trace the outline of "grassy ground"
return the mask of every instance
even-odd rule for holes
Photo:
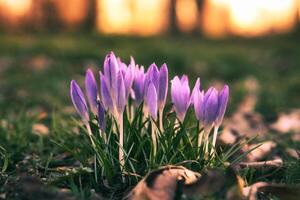
[[[144,38],[122,37],[107,37],[95,35],[74,35],[70,34],[48,35],[0,35],[0,117],[1,121],[0,138],[0,145],[7,150],[1,151],[8,160],[7,169],[2,173],[0,193],[11,199],[18,198],[22,200],[22,196],[15,196],[14,192],[7,192],[15,187],[15,191],[26,190],[21,187],[28,180],[22,176],[31,174],[39,177],[45,182],[55,186],[72,188],[70,190],[79,197],[85,197],[90,195],[89,187],[95,185],[88,178],[90,174],[88,169],[82,168],[78,171],[70,171],[66,168],[58,169],[59,166],[80,166],[77,160],[84,162],[84,154],[90,154],[89,149],[76,156],[69,154],[65,147],[70,147],[72,151],[83,148],[88,141],[81,135],[74,135],[78,131],[74,122],[71,118],[74,114],[69,95],[69,83],[71,79],[83,80],[83,75],[87,66],[95,66],[101,68],[105,54],[112,50],[127,61],[130,55],[134,56],[137,62],[147,66],[153,62],[158,64],[167,63],[171,73],[171,77],[176,74],[188,74],[193,82],[199,75],[205,88],[212,83],[225,82],[230,85],[232,94],[229,109],[229,114],[233,113],[245,94],[244,81],[250,77],[257,79],[260,88],[256,110],[261,113],[267,121],[272,121],[278,113],[299,106],[300,98],[300,62],[299,33],[290,35],[246,40],[237,38],[216,41],[192,37],[166,37]],[[38,123],[46,124],[51,134],[45,137],[32,134],[32,125]],[[85,185],[81,185],[81,176],[86,176]],[[286,181],[291,175],[284,174],[281,180]],[[20,181],[21,186],[14,187]],[[54,195],[69,195],[64,193]],[[63,148],[57,144],[64,144]],[[290,183],[296,180],[291,178]],[[64,171],[63,176],[59,170]]]

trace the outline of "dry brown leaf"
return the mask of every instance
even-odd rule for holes
[[[38,124],[34,124],[32,127],[32,132],[37,135],[44,136],[49,134],[49,128],[43,124],[37,123]]]
[[[300,133],[300,109],[295,109],[288,113],[283,113],[279,114],[279,116],[276,122],[272,124],[271,125],[270,127],[274,130],[281,133],[286,133],[290,132],[295,133]]]
[[[267,195],[271,194],[274,195],[280,199],[287,200],[298,200],[299,198],[300,192],[300,188],[296,186],[292,186],[280,184],[275,184],[264,182],[257,182],[250,186],[244,188],[243,191],[244,196],[246,196],[248,200],[256,200],[259,193],[264,193],[262,194]]]
[[[179,183],[180,184],[185,184],[195,182],[200,175],[187,169],[183,167],[177,166],[166,166],[154,171],[150,173],[143,179],[138,184],[129,194],[125,199],[134,200],[171,200],[175,198]]]
[[[267,169],[277,169],[282,167],[283,165],[283,160],[279,158],[277,159],[264,161],[256,162],[241,162],[236,166],[238,169],[243,168],[249,168],[262,169],[266,170]]]
[[[134,200],[160,200],[164,199],[169,200],[181,197],[182,194],[189,198],[204,196],[214,195],[225,198],[228,200],[240,200],[244,199],[242,193],[242,189],[244,184],[241,178],[239,179],[231,168],[225,171],[215,170],[210,170],[205,173],[201,176],[199,174],[182,167],[170,166],[166,166],[150,173],[141,181],[138,184],[129,194],[125,199]]]
[[[276,143],[275,143],[271,141],[267,141],[258,147],[256,146],[259,144],[253,144],[248,146],[245,150],[250,150],[254,148],[256,148],[248,154],[247,153],[246,159],[247,157],[247,161],[253,161],[251,162],[258,161],[259,161],[263,159],[268,155],[270,154],[273,149],[277,146]]]

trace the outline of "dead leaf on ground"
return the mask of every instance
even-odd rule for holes
[[[271,195],[275,196],[280,199],[287,200],[297,200],[299,199],[300,191],[300,187],[298,186],[291,186],[282,184],[278,184],[263,182],[258,182],[243,189],[243,194],[248,197],[248,200],[255,200],[259,198],[257,197],[260,196],[264,196],[266,199],[267,195]],[[258,199],[265,199],[263,197]]]
[[[218,170],[210,170],[201,176],[197,173],[189,170],[183,167],[171,166],[166,166],[150,173],[143,179],[137,185],[125,198],[129,200],[141,200],[139,199],[148,200],[170,200],[180,198],[182,194],[189,198],[196,197],[214,195],[223,196],[224,198],[228,196],[227,200],[236,200],[243,199],[242,194],[242,185],[238,183],[237,177],[233,170],[228,170],[227,172]],[[226,194],[230,190],[232,194]]]
[[[37,135],[42,136],[48,135],[49,133],[49,128],[43,124],[37,123],[38,124],[34,124],[32,127],[32,132]]]
[[[295,109],[288,113],[280,113],[278,118],[277,121],[272,124],[271,125],[270,127],[274,130],[280,133],[287,133],[291,132],[292,133],[296,133],[300,134],[300,109]]]
[[[265,142],[259,146],[258,145],[260,144],[252,144],[244,148],[244,151],[247,151],[253,149],[248,155],[247,153],[246,160],[248,161],[252,161],[252,162],[256,161],[260,161],[267,157],[267,156],[271,154],[272,150],[278,145],[272,141],[267,141]]]

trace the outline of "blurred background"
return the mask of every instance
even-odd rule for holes
[[[68,87],[71,78],[82,81],[86,67],[92,67],[95,72],[101,68],[105,54],[112,50],[128,63],[130,55],[134,56],[137,63],[147,66],[155,61],[158,65],[166,62],[170,68],[171,76],[184,73],[190,75],[191,87],[199,75],[205,89],[212,84],[219,87],[228,82],[232,90],[232,95],[229,113],[246,106],[263,114],[264,118],[272,121],[277,117],[278,113],[299,107],[300,99],[300,33],[299,29],[300,17],[300,0],[150,0],[15,0],[0,0],[0,110],[4,113],[12,109],[17,110],[26,108],[48,110],[70,106]]]

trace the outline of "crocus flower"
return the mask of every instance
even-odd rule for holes
[[[142,66],[139,68],[137,65],[135,68],[134,79],[132,89],[133,90],[132,94],[134,101],[135,99],[135,104],[137,107],[142,103],[144,96],[144,90],[145,76],[146,76],[144,72],[144,67]]]
[[[122,74],[123,73],[119,72],[117,78],[117,82],[116,103],[116,110],[118,114],[118,115],[122,115],[124,111],[126,104],[126,100],[125,85]]]
[[[148,110],[147,110],[153,119],[156,120],[157,118],[157,92],[155,87],[153,83],[151,82],[148,87],[146,91],[146,96],[145,103],[147,106]]]
[[[217,116],[215,122],[215,126],[218,127],[221,125],[226,109],[228,101],[229,95],[229,89],[228,85],[225,85],[221,91],[219,92],[218,99],[218,109]]]
[[[84,122],[84,123],[88,123],[89,119],[89,115],[88,108],[86,102],[86,101],[82,92],[82,91],[78,85],[75,80],[72,80],[70,86],[70,95],[74,106],[76,110],[81,117]]]
[[[203,106],[204,112],[204,126],[206,131],[204,132],[208,133],[211,129],[217,116],[218,110],[218,92],[214,87],[210,87],[206,93],[205,93]]]
[[[104,75],[100,72],[99,71],[100,77],[101,99],[103,103],[103,105],[106,111],[107,110],[111,110],[109,111],[113,112],[113,103],[112,98],[108,89],[105,79]]]
[[[91,69],[89,69],[86,71],[85,80],[85,87],[88,100],[90,107],[91,110],[94,115],[97,115],[97,105],[98,93],[97,84],[93,73]]]
[[[159,73],[159,77],[158,94],[158,109],[162,111],[165,105],[168,89],[168,69],[166,64],[163,64],[160,69]]]
[[[193,95],[193,102],[195,113],[197,120],[203,123],[204,121],[204,109],[203,105],[204,97],[204,91],[196,90],[195,91]]]
[[[105,112],[105,110],[103,104],[102,105],[101,101],[97,101],[97,105],[98,115],[97,113],[98,118],[98,122],[100,130],[104,132],[106,127]]]
[[[190,90],[188,81],[188,77],[185,75],[183,75],[180,80],[177,75],[174,78],[171,82],[171,97],[175,112],[176,112],[178,119],[182,122],[183,122],[187,111],[190,104]]]
[[[110,92],[112,96],[113,92],[111,92],[116,90],[116,88],[117,74],[119,70],[119,67],[118,62],[113,52],[110,52],[106,57],[104,61],[104,76],[107,87],[110,91]],[[112,97],[113,101],[115,99],[114,94]]]

